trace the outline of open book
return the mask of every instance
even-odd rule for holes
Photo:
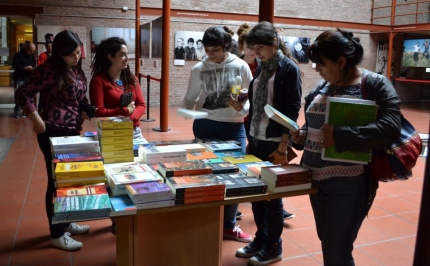
[[[293,132],[295,132],[300,129],[299,128],[298,124],[291,119],[286,116],[268,104],[266,104],[264,108],[265,112],[269,118],[277,122],[291,130]]]
[[[183,108],[179,108],[177,111],[177,115],[187,118],[196,119],[200,119],[205,118],[209,115],[208,114],[207,112],[199,111],[192,110]]]
[[[353,98],[333,97],[328,97],[327,100],[325,123],[337,126],[363,126],[375,121],[377,116],[377,106],[374,101]],[[351,151],[337,152],[335,148],[336,147],[322,148],[322,159],[324,160],[348,162],[353,163],[366,164],[371,161],[372,151],[362,152]]]

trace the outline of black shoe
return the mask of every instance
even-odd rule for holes
[[[283,215],[284,219],[290,219],[295,217],[295,215],[290,213],[285,210],[283,210]]]
[[[263,250],[254,256],[250,258],[249,264],[251,265],[262,266],[271,264],[276,262],[282,260],[283,255],[281,250],[277,251],[272,251],[272,252],[264,250]]]
[[[237,211],[236,214],[236,220],[240,220],[241,218],[242,216],[243,218],[243,213],[239,211]]]
[[[242,248],[239,248],[236,252],[236,256],[238,257],[245,258],[249,258],[254,256],[258,254],[262,249],[259,245],[256,245],[253,241],[246,246]]]

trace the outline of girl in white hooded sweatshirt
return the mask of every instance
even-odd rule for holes
[[[193,132],[196,138],[216,138],[222,140],[235,140],[241,143],[243,152],[245,152],[246,146],[246,135],[243,120],[248,113],[249,109],[249,102],[247,96],[240,101],[231,96],[231,88],[235,83],[239,75],[242,81],[241,88],[247,89],[252,79],[252,73],[247,63],[235,55],[228,52],[230,50],[232,41],[231,35],[222,27],[211,27],[205,31],[202,41],[207,55],[203,60],[192,67],[187,93],[184,98],[183,104],[182,108],[204,111],[208,113],[208,117],[205,119],[194,120],[193,127]],[[224,237],[243,242],[248,242],[252,241],[251,236],[243,232],[236,224],[236,212],[239,204],[231,204],[224,207]]]

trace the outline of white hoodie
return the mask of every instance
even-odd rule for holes
[[[247,63],[233,54],[228,53],[228,57],[220,64],[212,62],[206,56],[203,60],[192,67],[187,92],[184,99],[182,108],[193,109],[208,112],[208,119],[223,122],[243,122],[243,118],[248,114],[249,108],[249,101],[247,100],[240,112],[237,111],[228,104],[230,98],[231,88],[235,81],[237,76],[241,76],[242,80],[242,88],[247,89],[252,79],[252,73]]]

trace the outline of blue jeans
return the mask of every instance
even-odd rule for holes
[[[16,80],[14,86],[14,99],[15,97],[15,93],[19,86],[20,86],[26,81]],[[16,99],[15,100],[14,114],[18,114],[21,110],[21,108]]]
[[[193,127],[193,133],[196,138],[216,138],[222,140],[235,140],[241,143],[242,151],[245,152],[246,150],[246,136],[244,127],[243,122],[234,123],[232,122],[220,122],[208,119],[198,119],[194,120]],[[233,204],[229,205],[224,205],[224,228],[229,229],[233,229],[236,223],[236,213],[238,208],[238,204]]]
[[[352,255],[353,245],[363,221],[371,206],[368,199],[370,189],[375,196],[378,184],[377,181],[365,174],[353,177],[335,177],[313,183],[314,187],[318,188],[318,193],[310,195],[311,204],[314,214],[318,236],[321,241],[324,261],[324,265],[332,266],[334,265],[351,266],[355,265]]]
[[[257,229],[256,236],[253,243],[265,249],[270,249],[278,245],[278,254],[282,249],[282,240],[281,235],[283,231],[283,205],[282,198],[278,199],[275,199],[263,201],[252,202],[252,208],[254,219]],[[255,145],[253,137],[249,136],[249,153],[259,158],[264,161],[271,161],[268,155],[278,148],[280,142],[257,140],[257,146]]]

